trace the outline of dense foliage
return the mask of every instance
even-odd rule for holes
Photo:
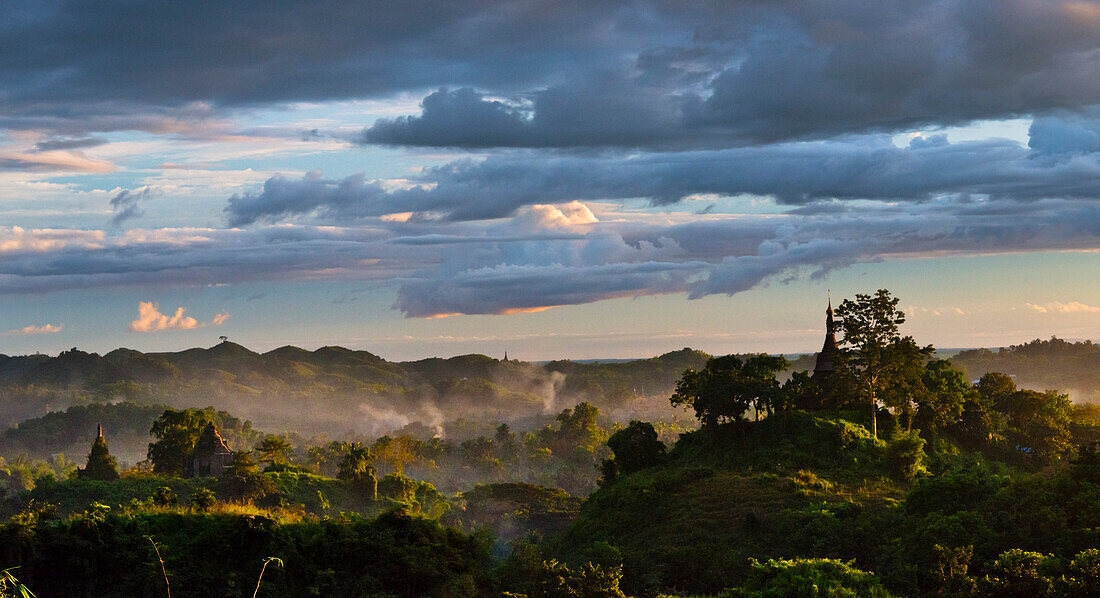
[[[766,355],[708,357],[687,350],[645,361],[602,364],[555,362],[544,366],[475,356],[392,365],[368,354],[328,348],[311,353],[287,347],[261,356],[225,342],[213,350],[151,356],[129,352],[111,357],[149,367],[136,385],[178,383],[200,366],[233,373],[216,383],[255,384],[265,376],[308,376],[335,385],[323,370],[427,387],[441,403],[477,395],[490,407],[484,416],[429,425],[413,421],[379,437],[350,433],[337,440],[297,433],[267,434],[218,409],[161,409],[152,414],[137,404],[78,407],[27,422],[5,434],[6,446],[49,446],[66,432],[100,418],[121,429],[143,419],[149,462],[117,471],[104,438],[87,438],[77,454],[92,448],[82,471],[64,455],[21,453],[0,460],[0,568],[0,592],[26,586],[42,596],[160,596],[168,584],[178,596],[294,596],[501,596],[543,598],[866,596],[1057,597],[1100,595],[1100,407],[1073,403],[1060,391],[1028,389],[1019,377],[988,370],[975,381],[956,366],[974,355],[945,361],[903,334],[897,300],[884,290],[841,303],[836,313],[844,335],[833,373],[823,378],[800,372],[785,377],[786,358]],[[37,358],[19,367],[81,389],[114,373],[98,356],[69,351],[55,361]],[[634,408],[646,403],[630,384],[659,379],[669,406],[694,413],[699,425],[686,427],[678,417],[645,421]],[[216,427],[235,451],[218,477],[193,477],[195,446],[209,444]],[[547,387],[560,397],[605,396],[521,418],[495,418],[494,406],[511,400],[521,410],[546,398]],[[1054,341],[1002,351],[1006,358],[1057,349],[1070,356],[1089,353],[1088,347]]]

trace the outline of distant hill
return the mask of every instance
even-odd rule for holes
[[[975,380],[990,371],[1007,373],[1014,377],[1018,386],[1038,390],[1056,389],[1070,394],[1074,401],[1100,403],[1100,346],[1090,341],[1071,342],[1055,337],[1048,340],[1037,339],[1026,343],[993,350],[987,349],[960,350],[951,360],[954,364],[965,372],[970,380]]]
[[[15,357],[0,355],[0,428],[72,406],[127,402],[137,406],[212,407],[228,410],[269,430],[289,429],[305,433],[384,433],[418,420],[429,425],[460,417],[503,421],[556,412],[586,400],[607,411],[625,407],[649,397],[667,398],[684,369],[702,367],[709,355],[688,348],[650,359],[613,363],[585,363],[561,361],[540,364],[472,355],[393,363],[369,352],[328,346],[312,351],[286,346],[261,354],[228,340],[210,348],[195,348],[177,352],[148,353],[122,348],[103,355],[72,349],[54,357],[42,355]]]

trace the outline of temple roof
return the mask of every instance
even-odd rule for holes
[[[205,454],[231,453],[232,450],[218,432],[214,424],[210,421],[204,428],[196,444],[194,452],[196,455]]]

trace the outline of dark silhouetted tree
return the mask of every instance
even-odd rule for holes
[[[658,465],[665,456],[665,446],[658,438],[658,434],[649,422],[632,421],[629,426],[611,435],[607,443],[613,452],[613,457],[604,461],[601,467],[605,484],[613,482],[618,474],[627,474]]]
[[[675,406],[690,405],[704,426],[711,427],[723,421],[739,421],[750,408],[755,408],[758,415],[762,411],[771,411],[782,398],[782,389],[775,377],[778,372],[790,365],[786,358],[766,355],[753,356],[743,361],[734,355],[710,358],[703,370],[688,370],[682,376],[670,401]]]

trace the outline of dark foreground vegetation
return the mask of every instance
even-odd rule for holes
[[[465,424],[473,431],[459,442],[410,426],[401,433],[370,440],[313,441],[309,436],[263,434],[226,412],[159,408],[151,426],[146,462],[121,468],[109,450],[111,435],[87,441],[80,464],[60,459],[0,465],[8,482],[0,531],[0,568],[15,567],[0,575],[0,596],[17,595],[22,583],[39,596],[314,596],[738,597],[869,596],[1051,597],[1100,596],[1100,411],[1057,392],[1022,389],[1013,376],[987,370],[976,379],[901,333],[897,300],[884,291],[843,302],[836,312],[841,351],[828,375],[788,374],[787,359],[767,355],[715,357],[683,372],[667,395],[699,420],[696,430],[642,420],[618,423],[584,401],[524,431],[491,419]],[[215,428],[234,450],[208,475]],[[28,442],[67,421],[56,417],[20,426]],[[145,407],[118,405],[97,414],[139,413]]]

